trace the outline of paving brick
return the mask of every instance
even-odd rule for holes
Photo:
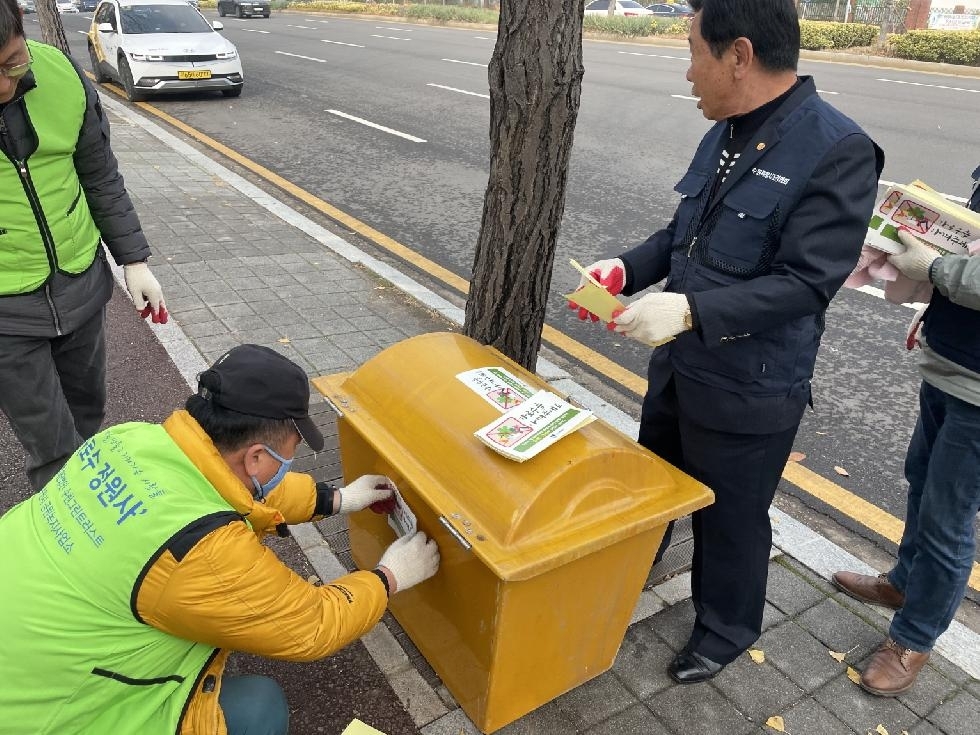
[[[794,735],[849,735],[856,732],[812,699],[804,699],[780,715],[783,719],[785,732]],[[770,735],[775,731],[767,728],[763,731]]]
[[[672,650],[679,651],[687,644],[692,630],[695,615],[693,605],[689,598],[649,618],[649,624],[658,637],[665,641]]]
[[[921,717],[924,717],[934,710],[939,704],[948,699],[957,691],[958,685],[942,674],[931,664],[932,656],[929,662],[920,672],[912,689],[899,697],[900,701]],[[980,719],[976,730],[980,731]]]
[[[642,704],[637,704],[583,732],[589,735],[670,735],[670,731],[660,722],[647,707]],[[559,731],[551,730],[541,730],[537,733],[553,733]]]
[[[582,730],[608,718],[634,704],[637,700],[611,672],[605,672],[555,699],[558,709],[575,714],[577,730]]]
[[[540,735],[544,733],[574,733],[579,732],[579,723],[577,714],[569,710],[559,708],[556,703],[553,701],[545,704],[521,718],[497,731],[494,735]],[[455,731],[449,731],[446,735],[460,735]],[[423,729],[423,735],[428,735]]]
[[[674,733],[695,733],[699,735],[744,735],[754,730],[757,725],[747,719],[716,689],[709,684],[700,684],[671,687],[645,700],[645,705]]]
[[[744,715],[758,724],[764,722],[766,718],[785,709],[800,699],[804,693],[802,689],[786,677],[773,664],[766,662],[757,665],[746,653],[731,663],[712,680],[712,684]]]
[[[875,732],[878,725],[882,725],[891,733],[900,733],[904,730],[909,730],[920,722],[920,718],[896,699],[875,696],[866,692],[848,678],[845,674],[834,679],[815,694],[815,699],[832,714],[860,733]]]
[[[859,661],[879,646],[883,638],[882,634],[859,617],[843,607],[833,599],[829,598],[807,610],[797,618],[797,622],[831,650],[843,653],[848,652],[848,660]]]
[[[786,621],[763,634],[756,646],[765,652],[766,659],[790,679],[804,690],[811,692],[825,684],[845,670],[846,664],[839,663],[830,656],[830,649],[807,632],[793,621]]]
[[[776,607],[789,616],[795,616],[823,600],[826,596],[823,592],[794,570],[779,561],[774,561],[769,564],[769,577],[767,589],[767,599]]]
[[[624,685],[638,698],[643,699],[674,684],[667,672],[667,668],[674,657],[676,653],[656,635],[648,620],[633,625],[628,628],[612,669]]]
[[[928,720],[946,735],[975,735],[980,729],[980,700],[969,691],[962,690],[949,700],[942,703],[929,715]]]

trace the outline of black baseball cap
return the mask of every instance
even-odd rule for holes
[[[223,355],[207,370],[198,376],[198,392],[200,396],[225,409],[252,416],[281,420],[291,419],[307,445],[315,451],[322,451],[325,439],[309,415],[309,380],[304,370],[286,357],[267,347],[253,344],[245,344],[234,347]]]

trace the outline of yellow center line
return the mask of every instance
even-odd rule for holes
[[[138,103],[139,107],[161,119],[203,144],[227,157],[315,209],[434,278],[464,294],[469,292],[469,283],[464,279],[382,233],[189,125],[146,103]],[[782,477],[811,496],[819,499],[879,535],[897,544],[900,540],[904,522],[798,463],[787,463]],[[628,370],[548,325],[544,325],[542,337],[545,342],[563,351],[619,385],[642,397],[646,389],[646,379]],[[980,565],[974,563],[969,582],[970,588],[980,591]]]

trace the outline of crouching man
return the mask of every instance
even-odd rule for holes
[[[229,351],[199,377],[198,392],[161,424],[130,423],[113,427],[88,439],[44,488],[0,518],[0,625],[5,633],[0,658],[5,683],[0,688],[0,733],[53,733],[235,735],[241,733],[286,734],[289,711],[279,685],[263,676],[221,677],[229,652],[239,651],[292,661],[319,660],[370,631],[384,613],[389,595],[424,581],[436,572],[440,559],[436,544],[421,533],[395,540],[372,571],[358,571],[322,586],[312,585],[286,567],[260,539],[283,525],[359,510],[392,497],[391,485],[384,476],[363,476],[342,489],[316,482],[308,475],[288,471],[301,440],[317,451],[325,441],[308,414],[309,384],[303,369],[269,348],[244,344]]]

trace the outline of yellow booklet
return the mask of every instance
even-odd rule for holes
[[[573,258],[569,263],[585,278],[585,282],[582,286],[571,293],[563,295],[566,299],[577,304],[597,316],[606,323],[613,321],[614,312],[625,309],[626,305],[615,296],[611,294],[601,285]]]
[[[343,731],[340,735],[385,735],[384,733],[364,723],[357,719],[354,719]]]

